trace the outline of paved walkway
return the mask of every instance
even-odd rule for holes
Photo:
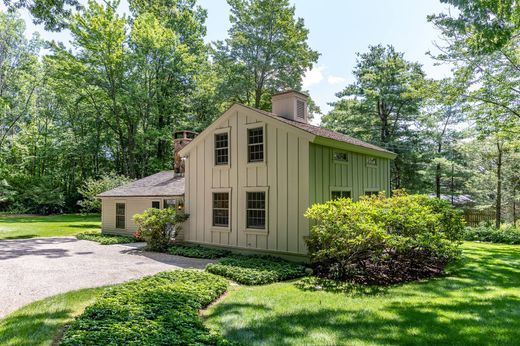
[[[0,318],[28,303],[47,297],[72,290],[118,283],[163,271],[184,268],[203,268],[212,261],[199,259],[193,259],[157,253],[145,252],[138,249],[145,244],[141,243],[118,245],[100,245],[94,242],[83,240],[78,240],[74,237],[50,237],[48,238],[38,238],[0,241]]]

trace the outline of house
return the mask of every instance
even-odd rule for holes
[[[309,222],[303,215],[309,206],[338,197],[350,197],[355,200],[364,195],[390,190],[390,162],[397,155],[382,148],[331,130],[308,124],[307,96],[297,91],[288,91],[272,96],[272,113],[239,104],[233,105],[207,128],[178,151],[185,167],[184,178],[169,172],[169,179],[180,182],[183,178],[184,190],[167,191],[168,197],[180,198],[183,193],[185,210],[190,216],[183,228],[183,238],[184,242],[231,248],[241,250],[258,251],[289,255],[304,255],[307,251],[304,239],[309,233]],[[137,207],[137,196],[107,196],[114,194],[114,189],[101,195],[103,202],[103,230],[113,232],[117,215],[117,203],[128,203],[126,217],[151,203],[152,194]],[[145,195],[149,185],[156,191],[160,190],[157,184],[146,184],[148,177],[136,183]],[[129,186],[118,189],[128,190]]]

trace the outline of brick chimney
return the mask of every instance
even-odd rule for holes
[[[308,112],[307,105],[308,95],[302,93],[295,90],[289,90],[287,91],[272,95],[272,113],[289,120],[305,123],[308,123]]]
[[[184,162],[178,153],[183,148],[193,140],[197,136],[197,132],[185,131],[179,131],[174,133],[173,140],[174,158],[173,156],[174,162],[174,170],[175,176],[184,176],[185,169]]]

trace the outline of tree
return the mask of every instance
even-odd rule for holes
[[[83,212],[101,212],[101,200],[96,196],[101,193],[115,188],[131,182],[131,180],[124,176],[117,175],[113,173],[105,175],[98,179],[88,178],[78,190],[78,192],[82,195],[83,199],[78,202],[78,204]]]
[[[271,94],[286,88],[301,90],[302,75],[318,60],[319,53],[311,49],[307,43],[308,31],[302,18],[295,18],[295,7],[290,5],[288,0],[227,0],[231,8],[229,38],[215,43],[214,57],[219,69],[219,74],[222,78],[221,91],[228,99],[266,110],[270,110],[270,98]]]
[[[78,10],[81,8],[80,1],[76,0],[31,0],[33,1],[25,0],[3,0],[4,5],[9,9],[13,11],[20,8],[26,8],[32,14],[34,24],[44,24],[44,30],[59,31],[65,28],[67,19],[70,17],[74,10]]]
[[[358,53],[357,63],[353,73],[356,81],[335,95],[341,100],[331,104],[335,108],[321,120],[324,126],[358,137],[398,153],[398,158],[392,163],[392,172],[393,188],[405,187],[415,191],[420,189],[421,182],[416,173],[419,169],[420,162],[421,148],[424,144],[422,139],[413,128],[418,117],[422,99],[418,92],[424,82],[425,75],[419,64],[405,60],[403,54],[396,51],[393,46],[386,46],[379,45],[370,47],[367,53]]]

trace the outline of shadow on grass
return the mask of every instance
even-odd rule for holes
[[[97,224],[89,224],[85,223],[87,224],[73,224],[66,226],[72,228],[89,229],[95,230],[100,232],[100,226]]]
[[[63,327],[64,321],[70,320],[74,315],[73,310],[67,309],[63,309],[50,313],[20,313],[11,315],[0,321],[0,345],[19,345],[30,346],[43,345],[42,341],[52,341],[57,335]]]
[[[23,234],[25,235],[12,236],[4,237],[0,238],[0,240],[18,239],[28,239],[36,237],[40,237],[39,235],[33,234]]]

